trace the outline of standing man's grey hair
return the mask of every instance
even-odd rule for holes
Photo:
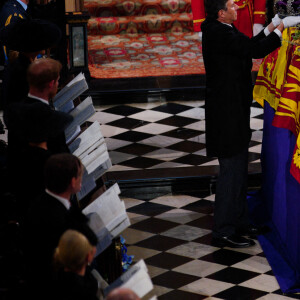
[[[228,0],[205,0],[204,3],[205,6],[205,10],[207,17],[210,17],[214,19],[218,19],[218,12],[223,9],[223,10],[227,11],[226,2],[227,4]]]

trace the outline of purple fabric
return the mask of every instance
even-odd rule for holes
[[[265,222],[271,224],[272,231],[264,236],[260,236],[260,242],[283,292],[291,292],[300,291],[300,185],[290,173],[291,160],[296,140],[295,136],[288,129],[279,128],[272,126],[272,122],[274,115],[274,110],[265,101],[264,118],[264,126],[261,162],[262,160],[262,189],[260,194],[262,202],[260,206],[260,210],[257,215],[264,214]],[[256,215],[254,210],[253,215]]]

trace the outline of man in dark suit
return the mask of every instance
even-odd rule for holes
[[[88,225],[86,216],[81,213],[78,206],[71,204],[71,196],[80,191],[83,171],[83,167],[79,159],[71,154],[65,153],[51,156],[46,163],[44,173],[46,190],[32,205],[25,222],[24,228],[24,249],[28,283],[30,291],[34,292],[33,297],[35,299],[34,295],[41,297],[40,292],[47,294],[47,285],[50,282],[52,274],[52,261],[54,250],[57,247],[59,239],[63,232],[69,229],[74,229],[84,234],[93,246],[97,246],[97,238]]]
[[[269,25],[256,36],[251,39],[237,30],[232,23],[237,19],[237,6],[233,0],[205,0],[205,7],[207,18],[202,24],[203,40],[203,55],[206,72],[206,88],[205,103],[206,125],[206,137],[207,155],[219,158],[220,170],[216,191],[213,236],[213,243],[218,246],[241,247],[247,247],[255,244],[253,240],[243,237],[254,234],[260,234],[260,228],[250,225],[248,217],[246,194],[247,188],[248,162],[248,147],[251,136],[250,121],[250,106],[253,100],[251,71],[252,67],[252,58],[262,58],[277,48],[281,46],[281,34],[284,28],[294,26],[300,22],[300,17],[288,17],[282,20],[275,16]]]

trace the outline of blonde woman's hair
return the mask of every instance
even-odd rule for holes
[[[54,265],[57,267],[61,267],[66,268],[72,272],[76,272],[80,270],[86,263],[86,259],[88,254],[93,250],[93,247],[85,236],[79,232],[74,230],[68,230],[64,232],[59,241],[58,247],[55,249],[54,258]]]

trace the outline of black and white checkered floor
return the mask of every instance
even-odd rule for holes
[[[173,102],[168,102],[140,103],[121,105],[116,105],[97,107],[97,112],[89,121],[99,121],[101,125],[102,133],[105,136],[113,166],[109,171],[122,171],[148,169],[175,168],[197,166],[214,166],[218,165],[217,160],[206,157],[205,140],[204,101],[188,101],[180,102],[177,101]],[[256,104],[251,110],[251,125],[253,133],[249,151],[249,163],[259,163],[262,137],[263,119],[263,109]]]
[[[124,191],[122,197],[125,202],[132,225],[122,233],[128,247],[128,255],[134,255],[134,261],[144,258],[154,285],[151,295],[157,295],[160,300],[228,299],[233,300],[257,299],[266,300],[300,299],[300,295],[283,295],[260,246],[258,242],[253,247],[242,249],[219,248],[211,246],[211,231],[213,220],[213,207],[214,195],[209,195],[209,193],[185,195],[162,194],[160,195],[141,193],[137,196]]]

